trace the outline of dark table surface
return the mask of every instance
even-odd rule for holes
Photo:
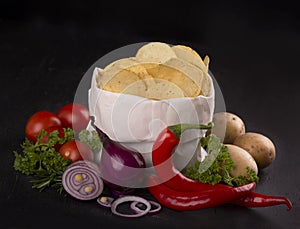
[[[1,103],[0,160],[0,197],[1,219],[0,228],[62,228],[67,225],[73,228],[115,226],[150,228],[156,227],[189,228],[300,228],[300,168],[299,143],[300,111],[299,107],[300,91],[299,63],[300,57],[300,29],[296,6],[286,3],[282,4],[271,1],[252,1],[248,4],[226,2],[219,4],[204,2],[165,6],[145,3],[145,7],[111,4],[105,5],[96,2],[82,3],[78,1],[41,3],[30,1],[26,3],[12,0],[0,2],[0,99]],[[41,192],[32,189],[28,178],[14,171],[12,166],[14,161],[13,150],[20,150],[20,144],[24,139],[24,127],[29,116],[40,109],[55,112],[63,105],[72,102],[78,85],[85,72],[101,57],[110,51],[128,44],[148,41],[161,41],[172,44],[184,44],[192,47],[202,55],[208,54],[211,59],[210,68],[222,91],[226,104],[226,109],[241,116],[246,124],[247,131],[260,132],[270,137],[276,146],[277,152],[275,161],[267,168],[260,172],[260,181],[255,190],[268,194],[286,196],[292,201],[294,208],[287,212],[285,206],[251,209],[229,205],[188,212],[177,212],[164,208],[160,214],[136,219],[126,219],[115,216],[95,203],[78,201],[68,196],[62,196],[52,190]]]

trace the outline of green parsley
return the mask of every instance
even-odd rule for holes
[[[230,159],[230,155],[228,151],[227,147],[220,142],[219,138],[212,134],[202,138],[200,142],[201,146],[206,149],[208,154],[202,162],[196,161],[194,165],[190,165],[186,170],[185,175],[191,179],[200,181],[204,183],[208,183],[214,185],[220,183],[226,184],[232,186],[236,186],[246,184],[252,182],[258,182],[259,179],[255,172],[249,168],[247,168],[247,177],[242,176],[236,177],[231,177],[230,173],[234,166],[234,162]]]
[[[66,142],[74,140],[74,134],[72,129],[68,128],[64,128],[64,138],[59,138],[57,129],[49,134],[48,140],[45,144],[42,140],[47,134],[46,131],[42,130],[41,134],[37,135],[37,141],[34,143],[25,138],[25,141],[21,144],[22,152],[20,153],[14,151],[15,158],[14,163],[14,169],[26,175],[34,177],[32,181],[33,184],[32,188],[36,188],[41,191],[48,187],[52,187],[56,188],[61,193],[63,189],[61,182],[62,173],[67,167],[70,163],[70,161],[63,158],[55,149],[55,144],[63,144]]]
[[[97,131],[94,130],[90,131],[86,130],[82,130],[81,132],[80,130],[79,137],[78,135],[80,141],[84,142],[90,147],[92,151],[96,153],[100,151],[101,147],[101,141],[99,136],[97,132]]]

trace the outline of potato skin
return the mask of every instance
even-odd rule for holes
[[[247,177],[247,167],[248,167],[254,171],[257,176],[258,172],[258,167],[254,159],[248,152],[241,148],[237,146],[230,144],[225,144],[225,146],[227,146],[230,156],[231,160],[234,162],[234,166],[231,172],[230,173],[231,176],[235,177],[242,176]]]
[[[249,132],[246,133],[240,136],[235,139],[233,144],[242,148],[249,152],[255,160],[260,170],[261,169],[265,168],[268,166],[272,163],[276,156],[276,152],[275,147],[272,141],[267,137],[259,133]]]
[[[223,142],[225,144],[232,144],[236,137],[237,137],[245,133],[245,125],[243,121],[240,117],[235,114],[228,112],[221,112],[214,114],[213,119],[214,126],[211,132],[212,133],[219,137],[220,139],[224,139]],[[210,134],[210,132],[207,133]]]

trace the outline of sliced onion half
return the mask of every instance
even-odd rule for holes
[[[111,209],[112,213],[117,215],[120,216],[130,218],[140,217],[145,215],[150,211],[151,207],[151,205],[148,200],[145,199],[137,196],[124,196],[120,197],[114,201],[113,201],[111,205]],[[135,211],[133,211],[137,214],[128,214],[122,213],[118,211],[118,206],[123,203],[125,203],[126,202],[135,202],[144,204],[146,208],[143,211],[141,208],[139,212]]]
[[[151,204],[151,208],[148,213],[151,214],[155,214],[159,212],[162,208],[160,204],[154,201],[150,200],[147,201]],[[139,213],[144,211],[143,209],[139,207],[140,202],[135,201],[131,203],[130,208],[136,212]]]
[[[72,196],[77,199],[84,200],[89,200],[97,198],[102,193],[104,186],[103,182],[100,176],[95,170],[88,166],[80,165],[75,165],[68,167],[64,172],[62,178],[62,184],[67,193],[68,193]]]

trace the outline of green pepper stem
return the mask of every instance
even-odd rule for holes
[[[186,130],[191,129],[198,129],[207,130],[212,128],[214,123],[210,122],[206,125],[204,124],[179,124],[173,125],[168,127],[169,130],[173,132],[173,133],[178,139],[180,138],[182,133]]]

